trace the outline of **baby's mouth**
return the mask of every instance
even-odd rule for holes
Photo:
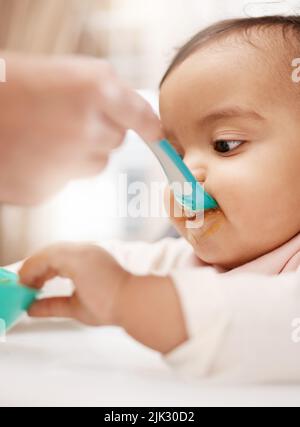
[[[224,223],[224,215],[222,215],[222,211],[218,208],[219,209],[212,209],[205,212],[203,218],[203,212],[201,216],[194,214],[192,218],[187,219],[186,226],[187,229],[190,229],[191,237],[203,240],[211,236],[216,234]]]
[[[204,219],[204,221],[208,220],[209,221],[216,217],[216,215],[220,215],[221,211],[220,207],[216,208],[207,210],[204,212],[195,212],[187,210],[185,210],[185,218],[191,221],[195,220],[194,221],[202,219],[202,222]]]

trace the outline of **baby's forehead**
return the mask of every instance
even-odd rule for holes
[[[290,28],[286,29],[279,26],[271,27],[254,27],[245,32],[238,32],[220,41],[219,52],[223,46],[224,61],[231,48],[234,56],[234,47],[238,53],[235,60],[234,60],[239,68],[241,73],[250,75],[254,78],[248,81],[256,81],[258,86],[262,85],[265,91],[267,96],[281,97],[282,101],[294,102],[296,97],[299,102],[300,90],[300,85],[295,83],[293,76],[295,59],[300,56],[299,43],[297,38]]]
[[[181,87],[191,80],[192,76],[197,80],[207,80],[208,84],[222,84],[232,84],[238,91],[244,81],[250,91],[255,87],[272,95],[283,97],[288,94],[287,100],[292,95],[298,95],[300,88],[292,79],[294,69],[292,65],[297,53],[291,41],[279,26],[267,29],[253,28],[247,32],[237,31],[207,43],[188,57],[174,69],[162,87],[162,97],[171,91],[179,92]],[[169,85],[170,90],[163,90]]]
[[[257,34],[250,39],[237,34],[210,44],[197,51],[171,72],[161,87],[160,109],[163,126],[176,141],[176,135],[189,133],[189,127],[200,126],[200,119],[215,111],[227,111],[234,107],[242,110],[258,112],[262,116],[271,118],[278,121],[282,110],[288,111],[290,116],[294,117],[300,107],[300,84],[295,84],[292,79],[293,70],[292,65],[293,54],[285,49],[284,42],[280,33],[276,35],[278,43],[265,32],[263,35]]]

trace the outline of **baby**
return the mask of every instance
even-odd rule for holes
[[[196,377],[228,377],[259,382],[300,380],[300,347],[291,339],[300,313],[300,156],[300,86],[293,78],[293,62],[300,54],[300,18],[281,16],[223,21],[201,31],[180,50],[163,79],[160,94],[160,110],[165,136],[183,157],[185,162],[210,195],[218,202],[219,208],[206,213],[203,227],[186,227],[187,217],[178,218],[171,214],[171,220],[184,239],[168,239],[155,244],[117,244],[104,248],[87,245],[64,244],[50,247],[27,261],[20,272],[22,282],[40,289],[46,281],[58,275],[73,280],[76,290],[72,297],[41,300],[33,305],[29,313],[33,317],[69,317],[93,326],[110,325],[120,326],[141,343],[163,354],[166,361],[178,370]]]

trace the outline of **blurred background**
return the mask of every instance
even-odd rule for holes
[[[224,18],[284,12],[291,7],[297,7],[297,2],[265,2],[259,5],[243,0],[88,0],[0,0],[0,49],[50,55],[65,54],[85,54],[108,59],[115,67],[119,74],[135,88],[139,90],[157,107],[157,97],[159,81],[176,51],[189,37],[206,25]],[[118,202],[123,195],[118,195],[117,180],[119,173],[127,173],[129,182],[142,181],[147,183],[164,179],[156,161],[146,147],[134,134],[130,134],[123,148],[113,155],[110,165],[104,174],[92,180],[72,183],[63,192],[43,206],[33,209],[0,206],[0,264],[5,265],[23,258],[42,246],[58,240],[85,240],[100,241],[104,239],[146,240],[150,242],[174,233],[166,218],[120,218],[118,211]]]

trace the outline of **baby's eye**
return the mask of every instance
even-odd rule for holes
[[[225,153],[230,152],[237,148],[245,142],[245,141],[226,140],[219,140],[214,143],[215,152],[216,151],[221,153]]]

